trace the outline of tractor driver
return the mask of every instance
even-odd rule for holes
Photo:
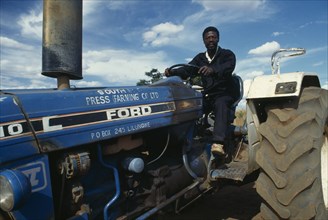
[[[236,59],[234,54],[232,51],[222,48],[218,45],[220,37],[218,29],[212,26],[211,26],[204,29],[202,36],[204,44],[207,50],[195,56],[189,63],[190,64],[200,67],[197,73],[201,75],[202,84],[204,91],[204,110],[205,114],[213,110],[215,117],[211,149],[212,154],[221,155],[225,155],[225,149],[224,145],[229,124],[229,108],[233,102],[233,98],[229,90],[231,87],[232,76],[236,63]],[[186,79],[191,75],[186,75],[187,72],[180,69],[165,70],[165,77],[176,75]]]

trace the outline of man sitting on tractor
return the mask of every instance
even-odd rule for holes
[[[212,154],[221,155],[225,155],[225,141],[227,134],[229,123],[229,119],[230,107],[233,102],[233,98],[231,94],[232,80],[232,76],[236,63],[236,59],[234,53],[230,50],[224,49],[218,46],[220,36],[217,28],[212,26],[205,28],[202,35],[204,44],[207,50],[204,52],[198,54],[188,63],[199,67],[198,73],[201,77],[202,84],[204,91],[204,113],[207,114],[212,111],[213,111],[215,118],[212,141],[211,150]],[[190,72],[184,71],[180,69],[165,69],[165,76],[171,76],[176,75],[181,77],[184,79],[191,77]]]

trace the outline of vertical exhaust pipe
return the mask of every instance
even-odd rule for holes
[[[82,0],[43,0],[43,32],[42,55],[42,75],[50,77],[57,78],[57,89],[66,89],[70,88],[69,80],[71,79],[75,80],[84,78],[82,76]]]

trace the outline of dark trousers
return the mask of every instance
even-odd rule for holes
[[[224,95],[226,96],[218,96],[210,98],[205,99],[204,108],[205,113],[209,113],[212,109],[215,117],[215,120],[213,132],[213,136],[212,141],[216,143],[224,144],[227,134],[229,125],[231,121],[230,116],[231,115],[231,111],[230,107],[232,104],[233,100],[234,99],[230,96]]]

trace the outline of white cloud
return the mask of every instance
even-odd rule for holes
[[[324,65],[326,63],[324,61],[321,61],[317,62],[311,65],[315,67]]]
[[[40,75],[41,69],[41,59],[42,61],[41,53],[41,49],[42,48],[38,47],[39,50],[19,50],[11,48],[1,48],[1,76],[16,77],[30,79],[35,78],[36,74]]]
[[[256,56],[247,57],[243,59],[238,59],[236,64],[235,73],[236,73],[241,76],[244,81],[247,80],[251,80],[255,77],[266,74],[271,74],[271,53],[269,57],[269,55],[263,56],[261,53],[260,56],[254,55]]]
[[[226,23],[254,22],[260,20],[268,18],[274,14],[276,10],[273,6],[269,5],[268,1],[264,0],[240,1],[215,1],[193,0],[193,4],[198,4],[202,6],[198,11],[188,16],[180,23],[175,24],[175,26],[183,26],[183,31],[176,32],[176,34],[167,36],[158,34],[156,31],[151,30],[144,35],[144,45],[158,46],[163,45],[172,45],[178,48],[197,51],[204,49],[201,39],[201,32],[206,25],[213,25],[219,27]],[[193,48],[189,46],[193,44]]]
[[[128,5],[132,5],[137,3],[134,1],[116,0],[99,1],[91,0],[84,0],[83,3],[83,14],[84,16],[93,14],[93,16],[98,14],[96,13],[100,10],[105,8],[109,10],[120,10],[125,9]]]
[[[72,87],[73,86],[80,87],[98,87],[103,85],[98,81],[88,81],[82,80],[79,80],[71,82]]]
[[[16,40],[1,36],[0,38],[1,44],[0,52],[1,52],[0,66],[1,78],[1,88],[36,88],[38,87],[43,88],[48,86],[43,82],[43,77],[41,74],[41,45],[35,46],[27,45],[20,42]]]
[[[83,1],[83,16],[85,16],[96,13],[99,8],[101,7],[102,3],[102,1]]]
[[[255,70],[253,71],[252,71],[248,73],[247,72],[247,77],[252,78],[266,74],[262,71],[256,70]]]
[[[146,78],[144,73],[151,70],[153,68],[158,68],[159,71],[163,71],[166,67],[166,55],[162,52],[148,53],[144,53],[135,51],[115,50],[104,50],[100,51],[89,51],[83,54],[84,60],[83,59],[84,64],[85,76],[94,76],[101,77],[103,85],[110,84],[117,84],[134,85],[141,79]]]
[[[135,1],[131,1],[119,0],[109,0],[107,3],[107,7],[111,10],[119,10],[124,9],[126,8],[128,4],[135,4]]]
[[[325,52],[327,55],[328,47],[327,45],[325,46],[314,48],[307,50],[306,49],[306,54],[313,54],[321,52]]]
[[[26,37],[30,37],[34,39],[42,39],[42,27],[43,13],[42,4],[36,5],[35,9],[31,10],[26,14],[21,15],[18,20],[18,24],[21,28],[21,34]],[[95,18],[99,10],[103,9],[105,7],[111,10],[116,10],[124,8],[128,4],[136,4],[132,1],[110,1],[106,2],[102,1],[88,1],[83,1],[83,20],[84,18],[83,27],[94,24],[92,22]]]
[[[163,46],[168,44],[171,40],[177,36],[177,34],[183,31],[184,27],[183,25],[176,25],[170,22],[165,22],[167,23],[162,23],[154,26],[148,31],[143,34],[144,46],[151,45],[156,47],[159,46]]]
[[[276,11],[272,6],[268,6],[268,1],[264,0],[259,0],[237,1],[220,1],[198,0],[193,0],[194,3],[198,3],[205,9],[189,17],[190,23],[194,22],[198,22],[199,20],[204,21],[208,21],[215,24],[219,22],[220,24],[230,22],[244,22],[255,21],[259,19],[262,19],[270,17]]]
[[[235,71],[237,73],[245,80],[246,79],[251,79],[258,75],[269,74],[271,73],[270,62],[270,57],[268,56],[266,57],[254,57],[237,60],[237,63]]]
[[[314,24],[316,22],[310,21],[312,22],[308,22],[300,26],[299,25],[299,29],[302,29],[308,27],[306,26],[310,26]]]
[[[247,53],[249,54],[259,56],[266,56],[270,55],[275,51],[280,49],[280,44],[278,42],[274,41],[270,42],[268,42],[256,48],[252,49]]]
[[[262,7],[266,4],[266,0],[259,0],[231,1],[218,1],[200,0],[193,0],[193,2],[195,2],[203,6],[205,10],[214,11],[220,10],[225,11],[223,10],[232,11],[240,11],[245,9],[252,10],[256,10]]]
[[[273,31],[272,36],[276,37],[282,35],[284,35],[284,32],[274,32]]]
[[[43,76],[38,72],[36,72],[34,77],[32,78],[26,78],[22,76],[17,75],[16,77],[12,77],[5,75],[1,74],[0,77],[0,89],[25,89],[46,88],[54,88],[56,84],[56,83],[55,79],[51,78],[47,78]]]
[[[328,81],[325,81],[327,82],[323,85],[321,85],[321,88],[326,89],[328,90]]]
[[[141,79],[146,79],[145,72],[149,71],[153,68],[157,68],[162,73],[169,63],[171,63],[164,52],[147,53],[145,52],[118,50],[103,50],[101,51],[88,51],[83,54],[83,80],[77,80],[71,81],[71,85],[79,87],[90,87],[117,85],[135,85]],[[46,77],[41,75],[41,53],[35,53],[35,51],[20,51],[21,59],[17,59],[17,54],[11,50],[6,52],[6,59],[1,59],[1,83],[0,87],[3,89],[12,88],[48,88],[56,86],[56,79]]]
[[[22,14],[19,19],[18,21],[18,25],[21,27],[21,31],[22,35],[26,37],[30,37],[34,39],[42,39],[42,24],[43,14],[41,9],[39,10],[35,9],[37,10],[32,10],[27,14]]]
[[[33,50],[34,47],[29,45],[24,44],[17,41],[16,40],[1,36],[0,35],[0,39],[1,45],[2,47],[6,47],[11,48],[25,50]]]

